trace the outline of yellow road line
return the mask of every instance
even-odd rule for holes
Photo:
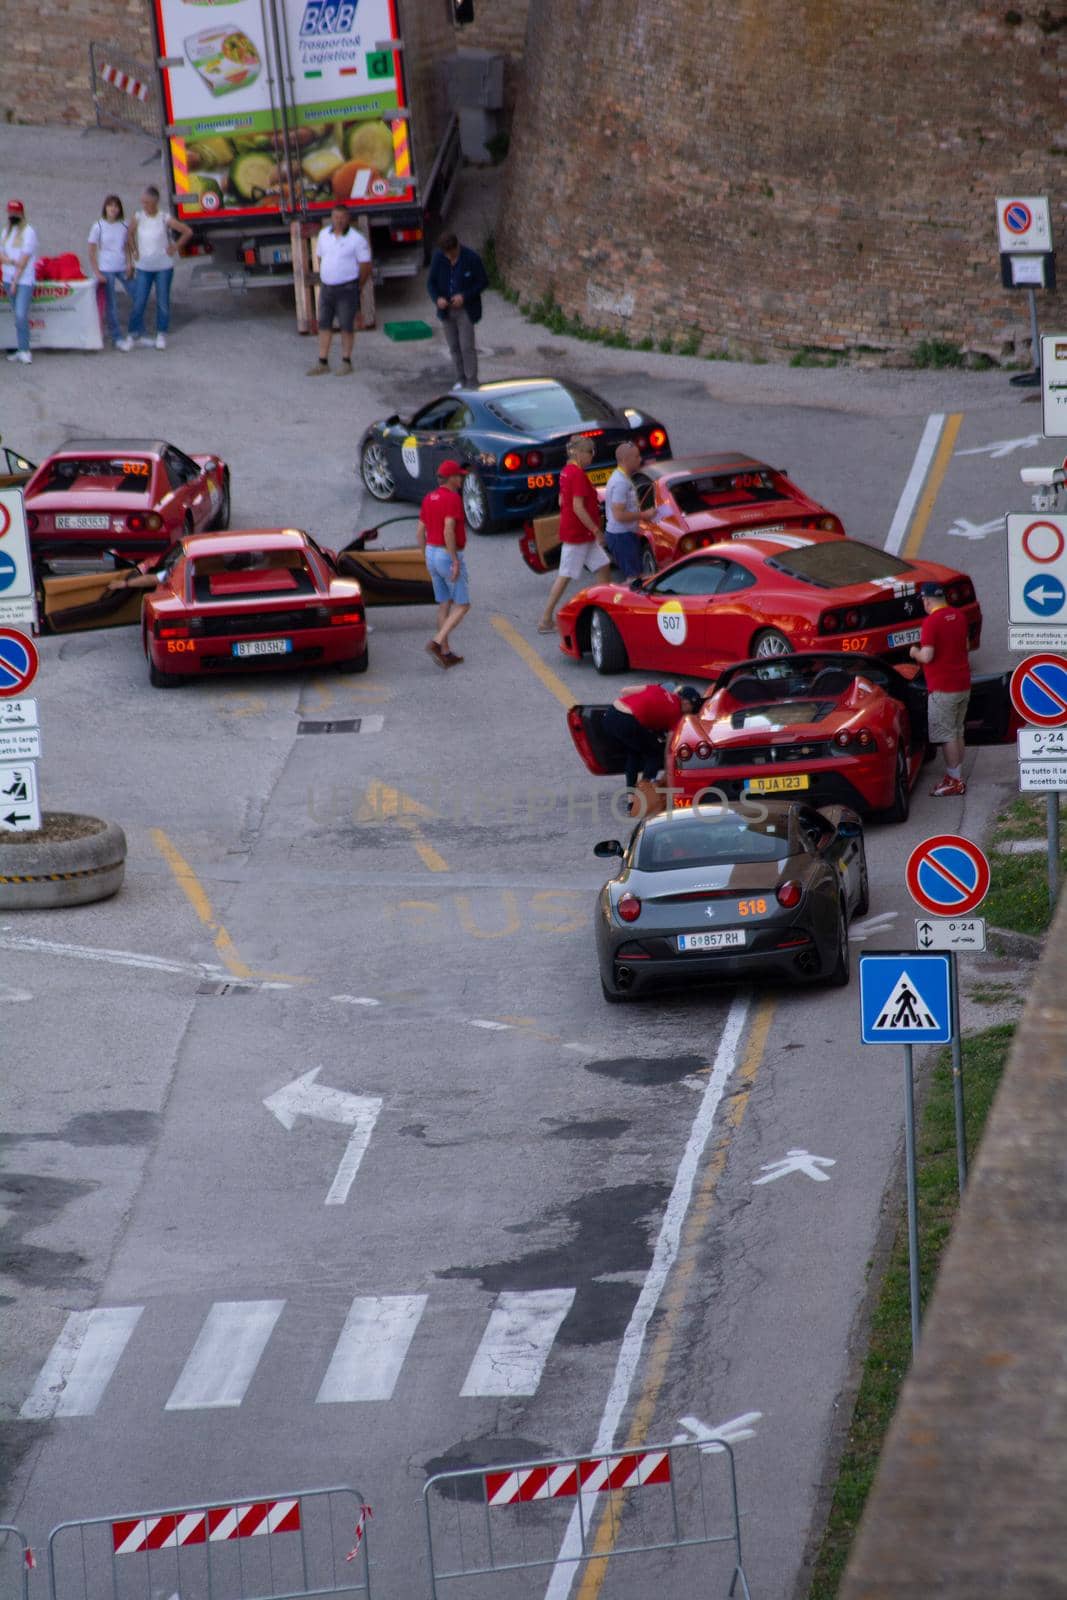
[[[419,819],[435,820],[435,813],[402,791],[374,779],[367,787],[364,803],[357,818],[361,822],[376,820],[393,820],[410,834],[413,846],[423,864],[432,872],[446,872],[450,870],[447,862],[439,852],[423,838]]]
[[[902,553],[904,559],[912,559],[916,557],[921,546],[927,525],[952,456],[963,418],[962,412],[947,416],[922,493],[915,510]]]
[[[284,981],[292,983],[304,983],[310,980],[285,974],[255,972],[241,959],[226,928],[216,919],[210,899],[192,867],[162,829],[155,828],[150,830],[151,837],[202,924],[213,937],[214,946],[227,970],[236,978]]]
[[[661,1303],[660,1326],[651,1349],[643,1384],[623,1450],[630,1450],[646,1443],[658,1406],[690,1286],[700,1261],[700,1252],[716,1199],[718,1184],[726,1165],[731,1136],[741,1124],[764,1053],[775,1010],[774,1000],[764,998],[755,1014],[741,1065],[732,1081],[733,1088],[724,1112],[725,1127],[710,1155],[682,1233],[677,1261]],[[589,1551],[593,1564],[586,1566],[576,1600],[596,1600],[608,1571],[606,1563],[595,1559],[610,1554],[618,1527],[618,1518],[604,1515]]]
[[[533,647],[522,636],[507,619],[495,613],[490,619],[493,628],[517,653],[546,688],[567,710],[576,703],[575,694],[544,662]]]

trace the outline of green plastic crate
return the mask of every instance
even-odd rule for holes
[[[387,337],[400,342],[426,339],[432,337],[432,328],[423,321],[419,320],[388,322],[384,323],[384,331]]]

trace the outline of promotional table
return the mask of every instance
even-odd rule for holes
[[[47,349],[101,350],[104,343],[98,306],[98,284],[94,278],[68,281],[39,280],[35,285],[30,314],[30,350]],[[0,290],[0,349],[14,350],[16,346],[13,305],[5,291]]]

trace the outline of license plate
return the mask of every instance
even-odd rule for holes
[[[921,630],[918,626],[889,634],[887,639],[888,647],[893,648],[920,642]]]
[[[288,654],[292,649],[292,641],[288,639],[271,639],[269,640],[243,641],[232,644],[232,652],[234,656],[240,657]]]
[[[589,480],[596,486],[601,486],[606,484],[610,478],[614,469],[610,468],[593,469],[587,473]]]
[[[74,530],[107,530],[110,526],[110,516],[102,514],[96,515],[91,514],[83,515],[60,514],[55,517],[55,525],[57,529]]]
[[[746,940],[744,930],[722,930],[677,935],[678,952],[722,949],[744,947]]]
[[[767,794],[805,790],[810,787],[810,776],[806,774],[797,773],[784,775],[773,775],[745,780],[744,786],[747,792]]]

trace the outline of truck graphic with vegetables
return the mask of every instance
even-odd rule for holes
[[[246,279],[276,281],[290,259],[290,224],[322,217],[340,200],[357,212],[366,213],[376,260],[387,261],[390,275],[418,271],[445,212],[459,166],[458,129],[440,113],[431,63],[419,62],[418,37],[403,36],[398,0],[154,0],[173,212],[192,228],[201,249],[232,258],[232,267]],[[232,280],[231,262],[218,261]],[[423,89],[412,99],[409,84]]]

